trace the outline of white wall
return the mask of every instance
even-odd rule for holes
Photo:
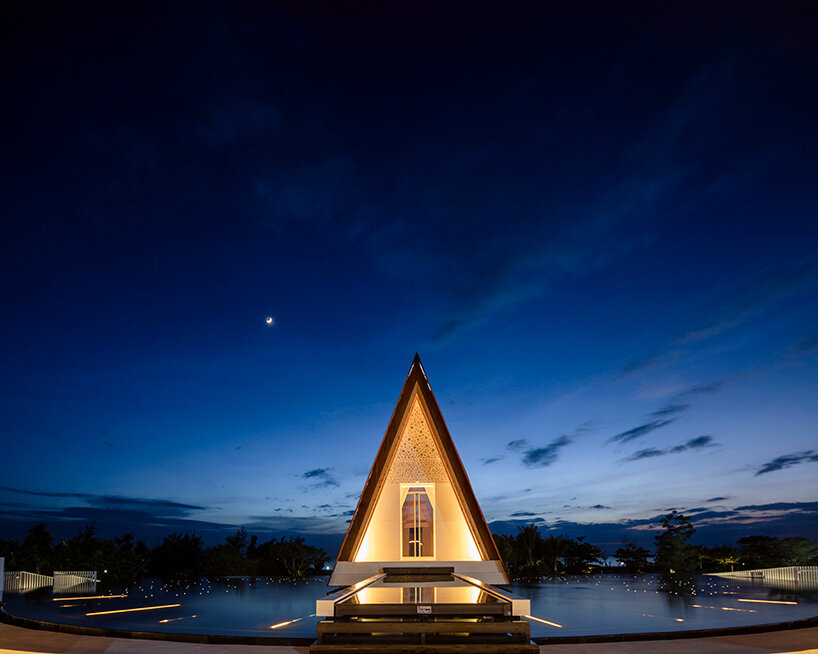
[[[481,558],[451,483],[435,483],[434,487],[435,533],[435,559],[442,561],[479,561]],[[386,483],[383,488],[360,547],[355,557],[355,562],[367,562],[371,561],[392,562],[401,561],[400,498],[401,492],[399,483]]]

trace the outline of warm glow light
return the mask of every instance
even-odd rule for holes
[[[523,617],[558,628],[562,628],[562,625],[540,618],[534,616],[528,615],[523,616]]]
[[[52,598],[52,601],[81,600],[98,599],[119,598],[128,597],[124,594],[122,595],[110,595],[98,596],[76,597],[72,597]]]
[[[680,618],[676,618],[675,621],[680,622],[684,622],[684,620]]]
[[[274,323],[274,319],[272,316],[268,316],[265,320],[266,324],[272,326]]]
[[[115,610],[96,612],[92,612],[86,613],[86,616],[90,616],[99,615],[141,611],[178,607],[182,604],[171,604],[169,605],[164,605],[148,607],[144,607],[134,608]]]
[[[355,562],[368,561],[370,558],[370,542],[369,535],[370,531],[368,527],[365,535],[354,558]]]
[[[307,617],[314,617],[316,614],[310,614],[309,616],[305,616],[291,620],[275,624],[270,626],[270,629],[275,629],[297,622]]]
[[[771,600],[749,599],[740,599],[739,597],[738,601],[741,602],[766,603],[774,604],[797,605],[798,603],[794,601],[777,601]]]
[[[194,615],[183,617],[164,619],[157,621],[160,623],[167,623],[172,621],[176,621],[191,618],[196,618],[197,616],[195,613]]]
[[[475,561],[481,561],[481,556],[473,537],[469,530],[464,533],[464,537],[466,549],[468,553],[468,560]]]
[[[444,469],[445,465],[439,457],[432,428],[426,415],[419,397],[415,396],[408,411],[406,423],[397,437],[397,453],[402,452],[417,461],[421,468],[440,466],[442,476],[434,482],[424,478],[399,478],[390,476],[403,469],[399,455],[382,476],[390,480],[383,487],[376,498],[368,522],[365,526],[357,550],[353,555],[353,562],[405,561],[423,557],[408,557],[403,555],[401,509],[410,488],[418,486],[425,488],[433,509],[434,553],[429,559],[444,561],[483,561],[476,537],[471,531],[464,509],[461,505],[451,479]],[[428,454],[419,455],[408,443],[414,443],[414,438],[424,446],[420,449]],[[409,474],[404,470],[401,474]]]

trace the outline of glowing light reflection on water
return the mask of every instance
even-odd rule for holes
[[[588,577],[543,578],[534,583],[514,583],[510,589],[531,599],[531,623],[532,637],[567,636],[716,628],[796,620],[818,615],[818,588],[777,588],[708,576],[697,577],[692,585],[667,591],[656,575],[600,575]],[[326,576],[294,582],[276,578],[226,578],[179,584],[166,584],[154,579],[128,589],[106,589],[106,597],[83,599],[63,594],[56,599],[48,588],[24,594],[5,594],[6,610],[11,614],[53,622],[116,629],[235,636],[266,636],[312,638],[316,633],[315,600],[327,594]],[[155,610],[111,614],[102,612],[170,604],[179,605]]]

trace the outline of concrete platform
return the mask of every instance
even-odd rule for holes
[[[213,645],[150,640],[125,639],[76,635],[27,629],[0,623],[0,654],[262,654],[308,654],[309,647],[303,646]],[[741,635],[672,640],[606,643],[551,645],[540,646],[541,654],[721,654],[818,653],[818,627]]]

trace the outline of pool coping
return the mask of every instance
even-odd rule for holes
[[[806,618],[791,621],[732,627],[655,632],[639,632],[633,633],[575,636],[564,636],[532,637],[531,641],[540,645],[627,642],[663,640],[695,639],[784,631],[814,627],[818,627],[818,616]]]
[[[0,621],[15,626],[31,629],[100,637],[227,645],[233,644],[246,645],[311,645],[317,638],[309,637],[244,636],[224,636],[201,634],[183,634],[99,628],[50,622],[12,615],[5,610],[5,602],[0,602]],[[818,616],[791,621],[734,627],[656,632],[646,632],[576,636],[560,636],[534,637],[530,640],[538,645],[628,642],[706,638],[793,630],[818,626]]]

